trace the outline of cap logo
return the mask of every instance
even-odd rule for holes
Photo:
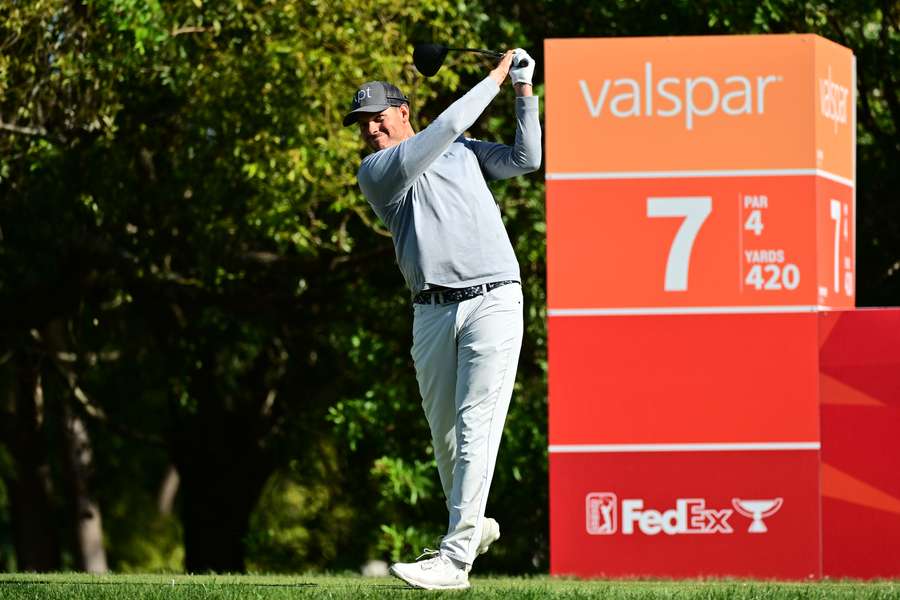
[[[344,125],[347,126],[357,121],[357,114],[362,112],[369,113],[381,112],[391,106],[396,107],[408,104],[408,100],[396,86],[386,82],[378,81],[364,82],[353,94],[350,112],[346,114],[343,120]]]

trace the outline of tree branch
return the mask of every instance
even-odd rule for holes
[[[208,31],[208,28],[195,26],[185,26],[172,29],[171,35],[174,37],[179,35],[195,33],[203,33]]]
[[[0,121],[0,130],[7,131],[12,133],[45,139],[60,144],[66,144],[68,140],[64,137],[52,134],[42,127],[25,127]]]
[[[57,319],[48,324],[42,332],[32,331],[32,336],[39,342],[43,343],[52,362],[63,380],[76,400],[78,406],[86,415],[108,427],[113,431],[127,437],[156,446],[164,447],[163,439],[134,430],[110,419],[102,408],[91,401],[78,382],[78,375],[74,367],[66,363],[64,358],[68,352],[66,348],[67,344],[65,340],[65,325],[61,320]]]

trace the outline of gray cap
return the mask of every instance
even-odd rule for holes
[[[356,122],[358,113],[379,113],[392,106],[398,106],[409,103],[407,97],[395,86],[389,83],[381,81],[372,81],[362,84],[356,91],[353,98],[350,112],[343,118],[343,125],[348,126]]]

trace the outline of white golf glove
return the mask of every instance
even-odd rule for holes
[[[532,80],[535,67],[535,60],[522,48],[515,49],[512,64],[509,73],[510,78],[513,84],[517,84],[522,83],[532,85]],[[528,61],[526,66],[517,66],[524,61]]]

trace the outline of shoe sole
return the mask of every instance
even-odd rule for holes
[[[395,570],[393,566],[388,569],[391,575],[403,581],[412,587],[417,589],[432,590],[462,590],[469,589],[472,585],[468,582],[451,586],[435,586],[418,582],[410,578],[405,577]]]

